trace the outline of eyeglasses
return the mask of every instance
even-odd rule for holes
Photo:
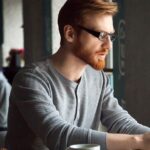
[[[94,31],[85,27],[81,26],[82,25],[77,25],[78,27],[84,30],[90,34],[96,37],[101,41],[105,41],[108,37],[109,35],[109,37],[112,42],[116,39],[116,35],[113,33],[109,33],[101,31],[101,32]]]

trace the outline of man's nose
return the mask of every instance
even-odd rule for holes
[[[110,50],[112,49],[112,42],[110,36],[107,36],[105,40],[103,42],[102,47]]]
[[[110,36],[106,36],[108,37],[103,41],[102,47],[107,49],[110,50],[112,49],[112,42],[110,38]]]

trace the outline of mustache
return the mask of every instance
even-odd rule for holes
[[[98,54],[108,54],[109,49],[104,48],[96,52]]]

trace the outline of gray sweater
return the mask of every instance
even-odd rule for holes
[[[4,147],[4,143],[7,130],[7,122],[9,102],[9,98],[11,87],[11,86],[8,82],[5,76],[4,75],[0,69],[0,147]]]
[[[67,79],[56,70],[52,65],[50,59],[46,59],[46,60],[33,64],[29,67],[22,69],[17,75],[14,80],[10,100],[10,106],[8,128],[8,148],[11,150],[63,150],[69,145],[77,143],[96,143],[101,144],[102,150],[106,150],[106,133],[98,130],[100,122],[108,129],[108,132],[121,133],[142,133],[150,131],[150,129],[137,123],[127,112],[120,107],[117,100],[113,95],[113,91],[110,86],[108,78],[103,71],[96,71],[88,65],[79,83],[73,82]]]

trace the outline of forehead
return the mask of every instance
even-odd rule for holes
[[[86,14],[88,15],[84,16],[83,25],[91,29],[93,29],[99,31],[104,31],[109,33],[114,32],[113,21],[113,17],[111,15],[105,14],[104,15],[98,14]]]

